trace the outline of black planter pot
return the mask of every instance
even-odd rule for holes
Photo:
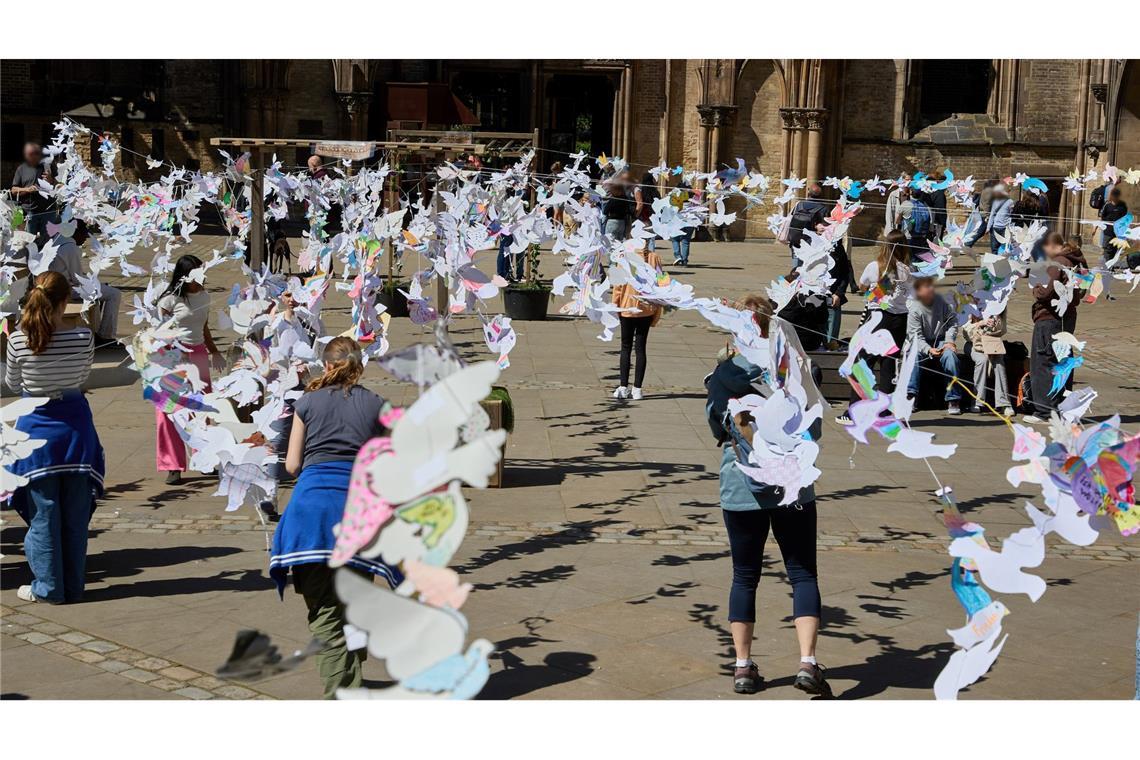
[[[382,288],[377,293],[377,302],[384,305],[387,309],[387,313],[393,317],[405,317],[409,316],[409,309],[405,296],[394,289]],[[399,283],[398,287],[407,289],[408,283]]]
[[[551,291],[545,288],[529,288],[507,287],[503,293],[505,310],[508,317],[519,320],[530,321],[545,320]]]

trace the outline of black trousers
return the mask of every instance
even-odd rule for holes
[[[1059,332],[1066,331],[1071,333],[1075,330],[1076,318],[1075,308],[1071,304],[1062,319],[1045,319],[1034,322],[1030,353],[1030,378],[1033,412],[1037,416],[1047,419],[1060,400],[1060,392],[1055,396],[1050,393],[1053,380],[1052,370],[1058,364],[1052,346],[1053,337]],[[1072,375],[1064,388],[1072,389]]]
[[[861,357],[866,360],[869,367],[873,372],[878,365],[877,378],[877,390],[882,393],[891,394],[894,390],[898,363],[895,356],[884,357],[861,353]],[[907,313],[897,314],[883,310],[878,329],[885,329],[890,333],[900,351],[906,339],[907,319]],[[859,402],[860,398],[853,388],[850,397],[850,403]],[[864,310],[861,326],[869,317],[870,311]]]
[[[817,514],[814,500],[797,506],[747,511],[721,510],[728,533],[733,569],[733,576],[729,598],[729,621],[734,622],[756,622],[756,593],[762,570],[765,544],[770,531],[776,538],[785,566],[786,574],[793,590],[793,617],[821,617],[821,598],[818,584],[816,534]]]
[[[620,320],[621,336],[620,361],[620,386],[628,386],[631,364],[631,354],[636,351],[636,367],[633,386],[638,388],[642,387],[645,375],[647,360],[646,351],[647,339],[654,317],[629,317],[621,316]]]

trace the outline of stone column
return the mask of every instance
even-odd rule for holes
[[[367,124],[369,107],[372,96],[371,92],[350,92],[346,93],[337,93],[337,98],[341,108],[341,127],[340,132],[344,139],[358,141],[364,140],[367,133]]]
[[[806,132],[806,171],[805,178],[809,183],[821,179],[823,156],[822,133],[826,123],[828,115],[827,109],[805,109],[803,115]]]

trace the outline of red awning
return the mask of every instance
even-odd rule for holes
[[[387,100],[388,122],[418,122],[425,127],[439,125],[443,126],[480,125],[480,119],[452,93],[446,84],[438,83],[387,83]]]

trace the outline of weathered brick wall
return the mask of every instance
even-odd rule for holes
[[[749,60],[741,72],[736,84],[736,98],[739,109],[736,113],[733,126],[721,150],[721,164],[734,164],[736,157],[743,158],[749,168],[755,168],[771,177],[779,177],[782,168],[784,147],[783,131],[779,110],[782,93],[782,86],[773,62],[767,59]],[[769,236],[765,222],[772,209],[767,206],[759,206],[747,211],[743,210],[743,201],[726,205],[726,210],[737,211],[738,219],[729,229],[730,238],[737,239]]]
[[[897,111],[901,110],[904,90],[903,76],[895,60],[847,60],[844,83],[844,98],[843,126],[845,137],[858,139],[875,138],[886,138],[892,135]]]
[[[632,113],[630,154],[627,158],[639,173],[652,166],[656,166],[661,157],[660,144],[661,121],[665,106],[665,61],[658,59],[636,60],[633,65],[633,87],[631,107]]]
[[[335,96],[332,63],[327,60],[294,60],[290,68],[288,82],[288,92],[281,123],[282,134],[290,137],[300,134],[299,121],[304,120],[309,122],[320,121],[320,132],[305,131],[305,136],[332,138],[340,137],[338,120],[339,106]]]
[[[1072,142],[1075,138],[1079,97],[1079,60],[1047,59],[1043,60],[1025,60],[1020,63],[1019,97],[1018,102],[1018,136],[1021,140],[1032,141],[1056,142],[1061,141]]]

